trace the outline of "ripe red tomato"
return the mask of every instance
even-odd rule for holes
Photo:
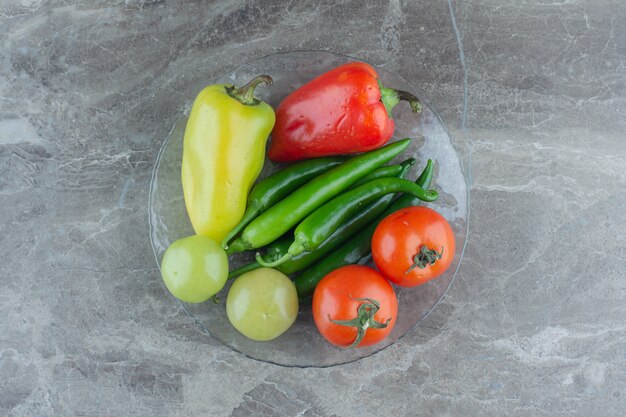
[[[313,296],[312,305],[314,321],[320,333],[332,344],[345,347],[360,347],[374,344],[384,339],[390,333],[396,322],[398,306],[396,296],[392,286],[381,274],[371,268],[359,265],[347,265],[331,272],[318,283]]]
[[[400,286],[411,287],[423,284],[445,272],[450,265],[455,255],[455,240],[453,231],[450,225],[443,216],[430,208],[419,206],[415,206],[398,210],[381,221],[376,229],[372,238],[372,253],[373,259],[379,271],[392,282]]]

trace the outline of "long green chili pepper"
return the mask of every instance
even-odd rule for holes
[[[282,257],[287,253],[289,248],[293,241],[292,233],[288,232],[265,247],[265,257],[276,260]],[[402,163],[406,166],[398,165],[384,166],[373,171],[369,174],[362,178],[359,182],[382,178],[381,175],[385,173],[396,175],[402,170],[403,174],[416,160],[412,158]],[[367,216],[359,216],[360,213],[342,225],[342,230],[350,227],[354,228],[354,233],[362,228],[377,216],[368,214],[369,221],[364,218]],[[294,266],[290,269],[288,264],[293,262],[286,262],[276,268],[287,274],[295,271],[290,271]],[[258,268],[263,266],[255,261]],[[302,259],[307,254],[296,257]],[[382,213],[385,209],[380,209],[378,214]],[[370,208],[368,206],[363,212]],[[292,258],[291,261],[297,260]],[[354,185],[348,189],[349,191]]]
[[[336,228],[356,213],[365,205],[369,204],[384,195],[401,192],[410,193],[421,200],[429,202],[437,199],[438,193],[434,190],[425,190],[418,185],[410,181],[396,178],[381,178],[364,184],[333,199],[317,209],[303,220],[296,228],[294,234],[294,240],[287,253],[281,258],[272,262],[265,259],[257,252],[256,258],[257,262],[266,267],[275,267],[297,255],[315,250],[319,245],[331,235]]]
[[[378,224],[387,216],[402,208],[417,205],[421,202],[417,197],[405,194],[398,199],[367,227],[352,237],[342,245],[331,253],[321,261],[303,271],[294,281],[298,295],[300,299],[306,299],[312,295],[318,282],[326,275],[330,272],[342,266],[350,264],[355,264],[370,254],[371,248],[371,239]],[[432,180],[433,172],[433,162],[429,160],[424,170],[414,183],[428,189]]]
[[[345,222],[312,252],[307,252],[297,256],[283,263],[276,268],[286,274],[291,274],[302,270],[308,267],[334,249],[370,223],[376,218],[393,202],[395,195],[389,193],[361,211],[356,215]],[[292,234],[287,233],[266,247],[265,257],[273,260],[277,260],[286,254],[293,240]],[[256,260],[251,263],[232,270],[229,274],[229,279],[234,278],[246,272],[262,267]],[[396,176],[400,178],[404,178],[408,172],[411,166],[415,163],[415,159],[411,158],[402,162],[399,166],[401,170]],[[369,177],[387,167],[382,167],[367,176]]]
[[[259,248],[273,241],[294,226],[313,211],[380,166],[389,161],[404,150],[410,144],[410,139],[406,138],[369,152],[354,157],[340,165],[318,176],[292,193],[284,199],[270,208],[252,221],[242,232],[240,237],[231,244],[229,253],[236,253],[244,250]]]
[[[399,164],[395,165],[383,166],[373,171],[369,174],[362,178],[352,185],[345,190],[348,191],[353,189],[367,182],[377,179],[391,177],[398,177],[403,170],[403,165]]]
[[[248,224],[257,216],[301,186],[305,184],[322,173],[344,162],[346,157],[325,157],[306,160],[287,167],[269,176],[258,183],[252,188],[249,194],[245,213],[240,221],[228,234],[222,242],[222,248],[228,249],[228,243]]]

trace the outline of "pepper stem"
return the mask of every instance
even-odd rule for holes
[[[262,212],[263,207],[255,201],[251,201],[248,206],[242,218],[238,224],[228,233],[221,243],[221,245],[225,250],[229,249],[229,242],[246,226],[256,217]]]
[[[261,101],[254,96],[255,89],[260,83],[264,83],[269,86],[272,85],[273,81],[272,77],[268,75],[259,75],[251,80],[243,86],[238,88],[234,86],[228,86],[225,88],[228,95],[241,103],[245,105],[258,105]]]
[[[374,328],[379,329],[386,328],[392,318],[387,319],[384,323],[376,321],[374,317],[380,308],[380,303],[376,300],[368,298],[352,298],[356,301],[364,301],[357,307],[357,317],[350,320],[335,320],[328,316],[329,321],[340,326],[356,327],[357,331],[356,337],[353,343],[346,348],[356,347],[360,344],[364,337],[368,328]]]
[[[285,254],[285,255],[278,259],[274,261],[267,261],[263,258],[261,254],[257,252],[255,256],[256,261],[261,265],[264,267],[270,267],[270,268],[278,266],[283,263],[291,259],[292,255],[288,253]]]
[[[419,113],[422,109],[422,105],[418,97],[411,93],[401,90],[384,87],[380,80],[378,82],[381,95],[381,101],[384,105],[390,118],[392,118],[392,109],[401,101],[407,101],[411,107],[412,111],[415,113]]]
[[[240,236],[239,238],[235,239],[228,247],[226,250],[226,255],[231,255],[242,252],[246,250],[250,249],[243,241]]]
[[[416,268],[423,269],[430,265],[434,265],[443,255],[444,248],[442,246],[441,252],[437,252],[436,250],[430,249],[425,245],[422,245],[419,252],[413,257],[413,263],[409,269],[405,273],[405,275],[409,273]]]
[[[261,265],[257,262],[253,262],[248,264],[247,264],[231,271],[229,273],[227,280],[230,280],[250,271],[255,270],[261,267]]]

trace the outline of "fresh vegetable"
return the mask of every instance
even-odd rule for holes
[[[368,206],[339,226],[332,235],[319,245],[315,251],[304,253],[284,262],[276,268],[286,274],[294,273],[306,268],[323,257],[358,231],[369,224],[391,204],[395,196],[392,194],[388,194]],[[288,253],[288,249],[294,239],[287,233],[277,240],[268,245],[265,252],[265,258],[274,261],[281,258]],[[415,163],[415,159],[411,158],[402,162],[402,164],[379,168],[371,173],[367,177],[375,177],[383,172],[392,174],[395,170],[386,170],[386,168],[399,167],[401,171],[396,175],[403,179],[411,166]],[[255,261],[230,272],[229,279],[240,275],[244,273],[261,267],[260,263]]]
[[[235,227],[244,214],[248,192],[261,171],[264,162],[266,141],[275,121],[275,115],[271,106],[253,96],[257,85],[261,83],[272,84],[271,77],[263,75],[255,78],[240,89],[228,84],[211,85],[205,88],[199,93],[193,104],[185,130],[182,161],[182,184],[185,203],[189,217],[196,234],[206,236],[218,242],[222,241],[229,231]]]
[[[433,201],[438,197],[438,193],[434,190],[427,191],[411,181],[397,178],[381,178],[364,184],[335,198],[321,206],[303,220],[295,229],[293,242],[285,255],[281,258],[272,262],[266,260],[258,253],[255,259],[262,265],[268,267],[276,267],[287,260],[304,252],[309,252],[314,250],[336,230],[340,225],[358,212],[364,206],[371,203],[382,196],[389,194],[402,192],[411,194],[424,201]]]
[[[335,270],[324,277],[319,283],[313,296],[312,307],[313,316],[316,326],[323,337],[333,344],[344,347],[361,347],[370,345],[380,342],[391,332],[397,319],[398,307],[396,295],[390,283],[378,272],[368,267],[357,265],[349,265]]]
[[[195,235],[174,241],[166,251],[162,260],[161,269],[162,278],[167,288],[174,296],[182,301],[190,303],[200,303],[208,300],[222,289],[227,279],[228,273],[228,260],[225,252],[219,244],[206,236]]]
[[[227,295],[226,306],[227,315],[230,322],[238,331],[248,338],[259,341],[266,341],[274,339],[286,331],[294,322],[297,316],[299,307],[296,290],[291,280],[285,275],[277,270],[266,268],[262,268],[247,273],[237,278],[231,287]]]
[[[404,164],[407,160],[403,164],[399,164],[393,165],[383,166],[376,169],[367,175],[363,177],[346,189],[348,191],[368,182],[378,179],[392,177],[397,177],[404,169]],[[410,165],[412,165],[415,161],[415,159],[411,158],[410,161],[412,161]]]
[[[370,253],[372,236],[377,226],[383,218],[402,208],[419,204],[421,201],[411,195],[403,195],[397,200],[369,225],[340,246],[330,253],[322,260],[303,271],[294,281],[300,299],[306,299],[312,295],[318,282],[327,274],[333,270],[345,265],[354,264],[359,262]],[[415,183],[425,188],[429,187],[431,183],[433,174],[433,164],[430,159],[425,168],[418,178]]]
[[[344,162],[346,158],[338,157],[327,157],[307,160],[292,165],[273,174],[256,184],[252,189],[248,197],[247,208],[241,220],[228,234],[222,242],[222,246],[228,250],[228,242],[233,238],[248,224],[257,216],[301,186],[308,182],[320,174]]]
[[[357,153],[375,149],[383,145],[392,137],[395,125],[391,111],[402,100],[408,101],[415,113],[421,111],[421,104],[416,96],[406,92],[383,87],[374,68],[366,63],[353,62],[338,67],[321,75],[294,91],[281,102],[276,111],[276,124],[273,130],[269,156],[272,161],[285,162],[322,156]]]
[[[328,201],[363,177],[390,160],[404,150],[411,143],[408,138],[390,144],[378,149],[352,158],[340,165],[320,175],[303,186],[253,220],[242,232],[239,238],[234,241],[229,248],[229,253],[262,247],[278,238],[321,205]]]
[[[455,255],[455,240],[453,231],[447,220],[433,209],[425,207],[407,207],[390,215],[380,222],[373,235],[371,244],[373,260],[381,273],[392,282],[400,286],[411,287],[420,285],[444,273],[450,265]]]
[[[264,182],[274,176],[278,176],[283,177],[282,173],[297,165],[304,164],[310,161],[314,161],[340,157],[330,157],[326,158],[319,158],[312,160],[307,160],[293,165],[283,170],[277,172],[273,175],[262,181],[252,190],[249,199],[249,204],[243,219],[231,233],[222,241],[222,246],[226,249],[228,254],[240,252],[242,249],[239,241],[234,247],[230,248],[225,244],[232,239],[236,234],[259,214],[272,204],[276,202],[274,197],[271,201],[265,198],[266,195],[276,195],[275,189],[269,189],[269,185],[275,181],[270,181],[268,185]],[[362,184],[371,180],[391,176],[397,176],[403,169],[403,165],[396,165],[384,166],[376,169],[346,189],[350,190]],[[263,186],[268,192],[264,194],[258,193],[256,197],[253,194],[257,186]],[[284,189],[290,188],[289,192],[293,191],[297,186],[292,188],[288,183],[290,175],[285,175],[286,179],[285,178]],[[262,199],[267,202],[263,206],[262,211],[260,208],[261,204],[252,204],[256,200],[258,201]],[[280,239],[273,241],[276,242],[280,241]],[[300,182],[298,186],[303,185]],[[341,164],[339,163],[333,165]]]

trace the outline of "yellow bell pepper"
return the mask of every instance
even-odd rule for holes
[[[255,97],[254,90],[261,81],[271,86],[272,78],[262,74],[240,88],[225,84],[213,85],[204,88],[194,101],[185,130],[182,163],[182,184],[186,209],[196,234],[206,236],[220,242],[240,221],[246,208],[246,202],[249,191],[262,169],[264,163],[266,142],[275,122],[275,113],[271,106]]]

